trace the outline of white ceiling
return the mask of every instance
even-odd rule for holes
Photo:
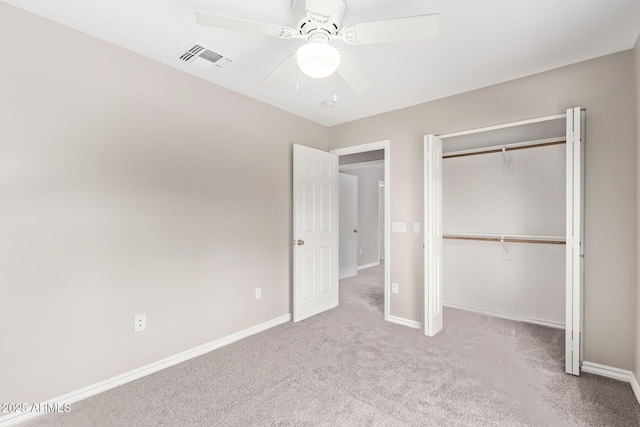
[[[263,89],[258,85],[286,56],[296,50],[303,40],[284,40],[198,26],[193,15],[198,11],[294,27],[290,14],[290,0],[92,0],[2,0],[11,4],[261,101],[327,126],[333,125],[417,104],[632,48],[640,32],[640,0],[346,0],[347,8],[344,24],[424,14],[440,13],[442,21],[440,38],[434,42],[352,46],[336,40],[333,44],[348,51],[372,77],[377,86],[363,94],[354,93],[338,76],[316,81],[295,72],[276,89]],[[194,40],[230,58],[233,62],[218,71],[201,71],[175,59],[176,55]],[[323,100],[331,99],[336,93],[338,104],[330,110],[321,106]],[[296,77],[300,87],[296,91]]]

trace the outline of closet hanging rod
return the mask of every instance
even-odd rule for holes
[[[531,243],[546,244],[565,245],[566,241],[565,238],[552,236],[522,236],[480,235],[447,234],[443,234],[443,239],[461,240],[484,241],[507,243]]]
[[[536,142],[509,146],[509,145],[490,147],[479,149],[468,150],[456,152],[443,153],[442,158],[452,158],[494,153],[502,153],[504,148],[505,151],[511,151],[557,145],[565,144],[567,139],[563,138],[564,139],[547,142]]]

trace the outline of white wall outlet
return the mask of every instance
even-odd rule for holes
[[[415,234],[419,234],[420,233],[420,229],[421,227],[419,222],[415,222],[413,226],[413,230]]]
[[[136,315],[134,319],[134,331],[136,332],[140,332],[146,330],[146,314],[139,314],[141,315]]]
[[[255,298],[256,300],[261,299],[261,288],[256,288],[255,291]]]
[[[398,283],[392,283],[392,293],[397,294],[398,294],[399,290],[398,292]]]

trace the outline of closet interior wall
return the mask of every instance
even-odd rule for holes
[[[443,248],[444,305],[557,327],[565,327],[565,285],[566,172],[565,118],[481,133],[443,139],[443,229],[445,238]],[[543,145],[517,149],[508,149],[513,144],[532,142],[543,142]],[[459,156],[483,147],[492,147],[492,151]]]

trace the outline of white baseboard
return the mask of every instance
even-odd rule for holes
[[[42,407],[63,407],[130,382],[209,352],[255,334],[287,322],[291,321],[291,314],[287,314],[277,318],[210,342],[163,359],[100,382],[52,399],[42,403]],[[0,427],[6,427],[18,424],[44,414],[40,412],[18,412],[0,417]]]
[[[422,323],[415,321],[403,318],[393,316],[389,315],[386,320],[393,323],[401,325],[410,327],[415,329],[419,329],[423,327]]]
[[[632,372],[630,371],[586,361],[583,361],[581,369],[584,372],[590,373],[615,379],[626,382],[631,382],[631,378]]]
[[[357,268],[358,271],[364,269],[380,265],[380,262],[376,262],[372,263],[359,266]]]
[[[631,379],[630,383],[635,396],[639,404],[640,404],[640,385],[637,378],[634,373],[635,372],[631,372]]]
[[[565,325],[547,321],[525,318],[498,313],[454,304],[447,304],[442,305],[446,307],[463,310],[494,317],[537,324],[558,329],[565,329]],[[386,320],[390,322],[406,326],[417,329],[424,327],[422,323],[416,321],[389,315]]]
[[[630,383],[633,392],[639,405],[640,403],[640,385],[634,373],[630,371],[608,366],[586,361],[583,361],[581,368],[582,371],[585,372],[607,377]]]
[[[531,323],[549,327],[559,329],[565,329],[565,325],[561,323],[543,320],[516,316],[477,308],[448,303],[443,303],[443,306],[446,307],[468,311],[488,316],[523,322]]]

